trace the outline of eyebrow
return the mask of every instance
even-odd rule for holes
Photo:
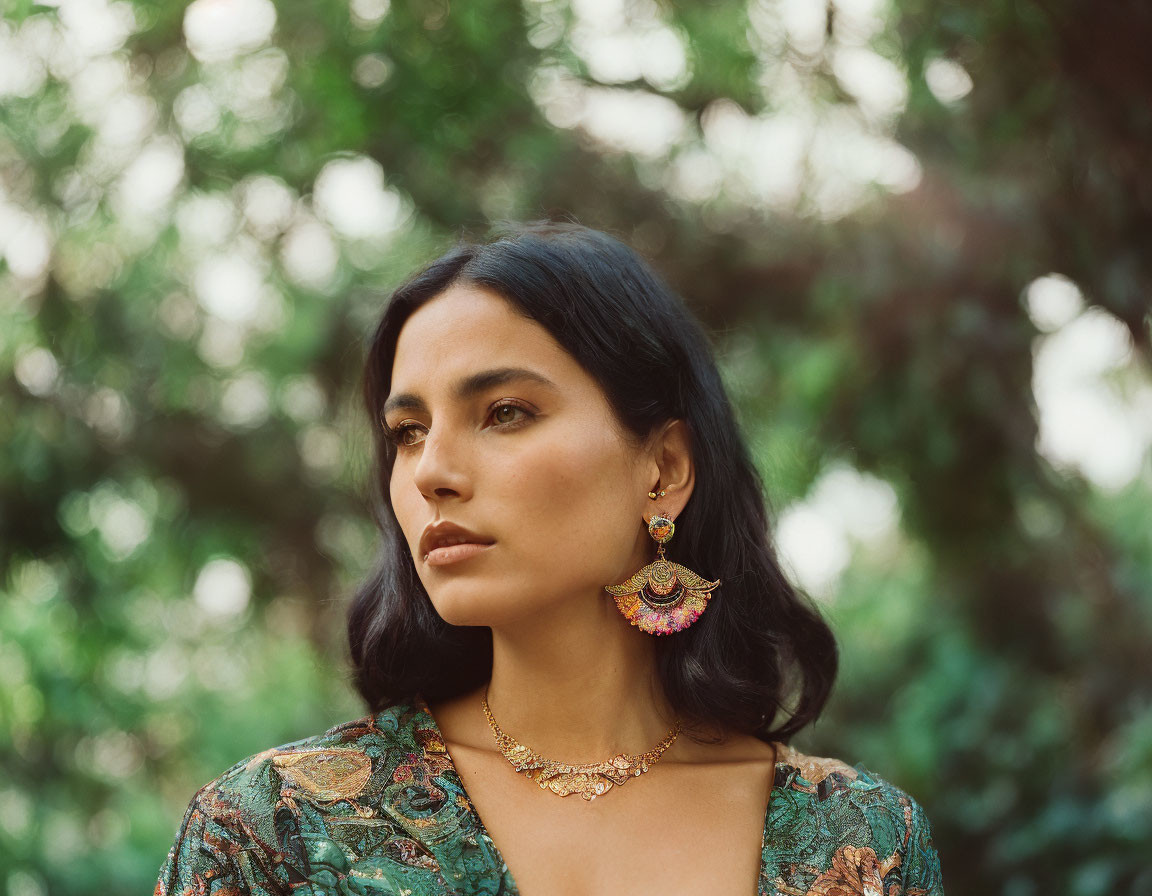
[[[517,381],[527,381],[556,390],[556,384],[541,374],[527,368],[511,367],[502,367],[477,372],[458,381],[454,388],[454,396],[459,402],[468,399],[493,387]],[[390,396],[384,404],[381,413],[382,417],[395,410],[427,411],[427,407],[423,399],[415,393],[407,392]]]

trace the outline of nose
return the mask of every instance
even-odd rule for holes
[[[466,497],[470,495],[470,476],[462,465],[463,451],[463,439],[452,435],[448,430],[432,428],[427,433],[420,448],[420,454],[413,472],[414,484],[425,498]]]

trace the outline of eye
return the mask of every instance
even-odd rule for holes
[[[496,419],[497,423],[504,426],[517,425],[521,422],[526,422],[517,419],[514,414],[509,418],[508,414],[502,417],[501,412],[508,411],[518,412],[528,419],[534,415],[518,404],[509,402],[505,402],[494,406],[491,412],[491,416]]]
[[[513,429],[525,425],[537,415],[515,401],[506,400],[494,405],[489,412],[489,418],[493,419],[499,429]],[[408,434],[423,431],[423,425],[412,422],[403,422],[394,428],[382,421],[382,428],[387,438],[400,448],[412,448],[419,444],[420,439],[410,439]]]
[[[403,448],[412,447],[415,443],[407,440],[407,434],[419,428],[416,424],[403,423],[394,428],[390,427],[386,423],[382,423],[382,427],[385,435],[393,444]]]

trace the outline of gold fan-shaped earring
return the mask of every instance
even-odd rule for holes
[[[694,623],[705,610],[712,591],[720,584],[719,580],[710,582],[683,565],[667,560],[664,556],[664,544],[672,538],[675,528],[671,519],[657,513],[648,522],[648,532],[658,545],[656,558],[623,583],[605,587],[606,591],[613,595],[618,609],[635,626],[647,633],[657,635],[669,634],[683,630]],[[649,497],[655,499],[657,494],[650,492]]]

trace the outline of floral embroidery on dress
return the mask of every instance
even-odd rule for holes
[[[881,863],[872,848],[843,845],[833,856],[831,868],[820,873],[810,887],[805,890],[796,889],[781,881],[776,884],[780,892],[794,896],[884,896],[883,881],[890,871],[900,864],[900,856],[896,853]]]
[[[362,792],[372,770],[371,760],[363,751],[351,749],[288,750],[268,757],[280,775],[321,803],[330,803],[341,800],[351,801]]]
[[[773,805],[786,807],[783,812],[773,816],[776,836],[767,835],[760,891],[761,896],[943,896],[938,860],[922,809],[906,794],[858,766],[853,768],[838,760],[808,756],[788,747],[778,750],[777,787],[783,791],[773,793]],[[811,837],[810,825],[816,824],[821,836]]]
[[[840,760],[832,758],[810,756],[802,753],[788,745],[777,743],[777,759],[798,770],[803,777],[813,785],[820,783],[833,773],[839,774],[850,780],[858,776],[856,769]]]
[[[414,733],[421,746],[421,753],[408,753],[392,774],[392,780],[397,783],[412,782],[428,791],[430,799],[439,802],[446,798],[445,793],[434,784],[434,779],[452,767],[452,761],[448,756],[444,742],[438,731],[418,727]]]

